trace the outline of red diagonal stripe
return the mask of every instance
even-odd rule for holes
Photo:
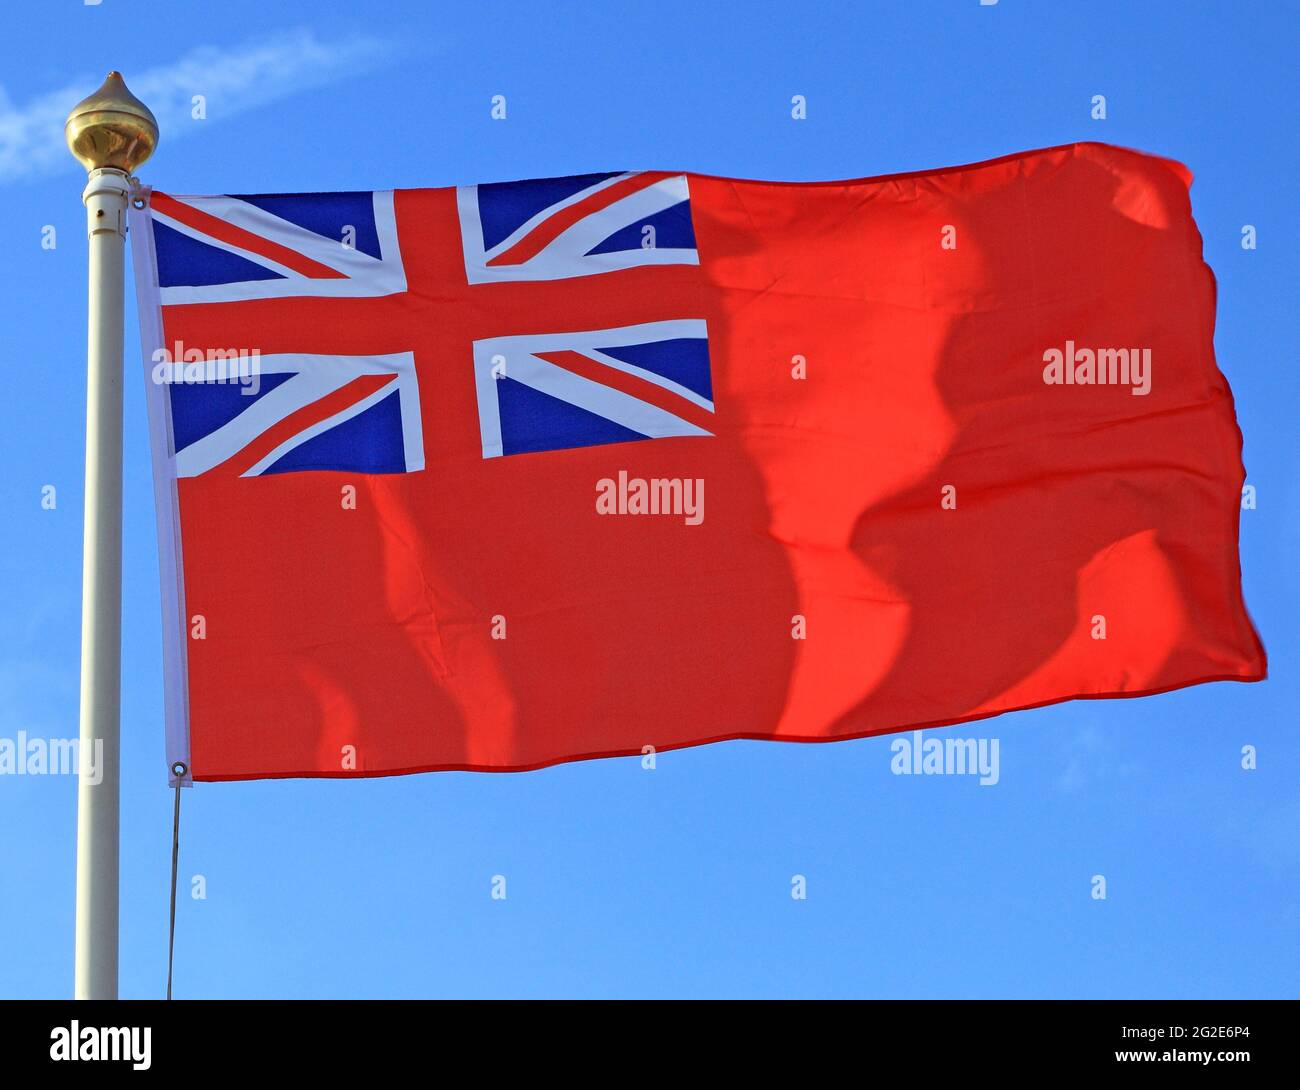
[[[226,221],[154,190],[150,203],[155,210],[213,238],[272,260],[304,276],[315,279],[334,279],[345,278],[346,274],[314,261],[295,251],[233,225]]]
[[[658,385],[599,362],[576,351],[563,350],[554,352],[536,353],[537,357],[580,376],[613,388],[671,413],[711,433],[715,430],[716,421],[712,413]]]
[[[519,264],[533,257],[569,227],[583,218],[601,210],[621,199],[650,186],[670,175],[660,172],[635,175],[616,182],[546,219],[512,247],[488,261],[487,266],[498,266]]]
[[[208,472],[225,476],[238,476],[254,465],[281,444],[307,428],[349,407],[395,379],[395,374],[361,375],[328,395],[305,406],[276,423],[230,458],[214,467]]]

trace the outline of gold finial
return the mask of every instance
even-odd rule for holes
[[[65,138],[72,155],[89,171],[99,168],[116,168],[129,174],[152,155],[158,141],[158,126],[152,112],[128,90],[120,74],[112,70],[98,90],[73,107],[65,124]]]

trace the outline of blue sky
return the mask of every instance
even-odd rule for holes
[[[649,996],[1297,996],[1300,985],[1300,751],[1298,720],[1300,477],[1294,426],[1300,371],[1286,330],[1297,309],[1297,6],[1038,2],[524,4],[104,2],[21,5],[6,17],[0,100],[5,395],[0,432],[0,736],[76,737],[83,439],[85,250],[80,169],[61,148],[65,111],[116,66],[159,114],[163,144],[141,176],[174,192],[262,192],[442,185],[648,166],[773,179],[827,179],[945,166],[1078,139],[1106,140],[1179,158],[1194,170],[1193,206],[1219,286],[1217,355],[1235,393],[1258,509],[1242,513],[1246,600],[1271,656],[1271,679],[1259,685],[1217,684],[1141,700],[1073,703],[955,729],[1000,740],[1001,782],[891,775],[889,738],[816,746],[735,742],[661,755],[653,773],[633,759],[584,762],[521,775],[436,774],[375,780],[203,784],[184,794],[177,986],[178,997]],[[159,592],[138,335],[129,299],[126,374],[121,994],[161,996],[165,979],[171,804],[163,769]],[[58,776],[0,776],[0,997],[57,997],[71,994],[76,781]],[[808,120],[790,121],[793,94],[808,98]],[[189,117],[190,95],[207,95],[207,119]],[[1257,226],[1258,250],[1240,248],[1242,225]],[[495,94],[507,96],[508,120],[489,119]],[[1241,769],[1241,746],[1258,747],[1258,769]],[[1106,95],[1107,120],[1090,119],[1092,95]],[[807,900],[791,899],[793,874],[807,876]],[[1092,875],[1107,876],[1107,900],[1091,898]],[[205,878],[206,900],[186,896],[192,875]],[[495,874],[507,876],[507,900],[489,896]],[[55,511],[40,506],[46,484],[58,489]],[[41,248],[44,226],[55,226],[57,247]]]

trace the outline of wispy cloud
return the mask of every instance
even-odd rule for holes
[[[374,38],[356,38],[335,42],[320,41],[311,30],[303,29],[284,35],[224,48],[201,46],[168,65],[125,74],[129,87],[156,114],[164,142],[179,139],[198,129],[191,117],[193,95],[205,95],[209,124],[264,105],[291,94],[350,76],[379,64],[391,51],[389,43]],[[63,140],[63,124],[71,107],[101,83],[104,74],[88,75],[22,104],[14,104],[0,86],[0,182],[29,179],[73,164]]]
[[[1095,726],[1089,725],[1073,732],[1066,744],[1065,764],[1056,781],[1059,789],[1067,794],[1091,789],[1097,782],[1132,777],[1141,773],[1141,766],[1125,753],[1118,752],[1111,736],[1100,732]]]

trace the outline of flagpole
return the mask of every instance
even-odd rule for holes
[[[122,493],[123,248],[130,173],[151,154],[159,136],[154,115],[128,91],[119,73],[112,72],[98,90],[74,107],[64,127],[68,148],[89,173],[82,199],[87,211],[89,246],[86,451],[84,511],[74,996],[78,999],[117,999],[118,983],[119,764]]]

